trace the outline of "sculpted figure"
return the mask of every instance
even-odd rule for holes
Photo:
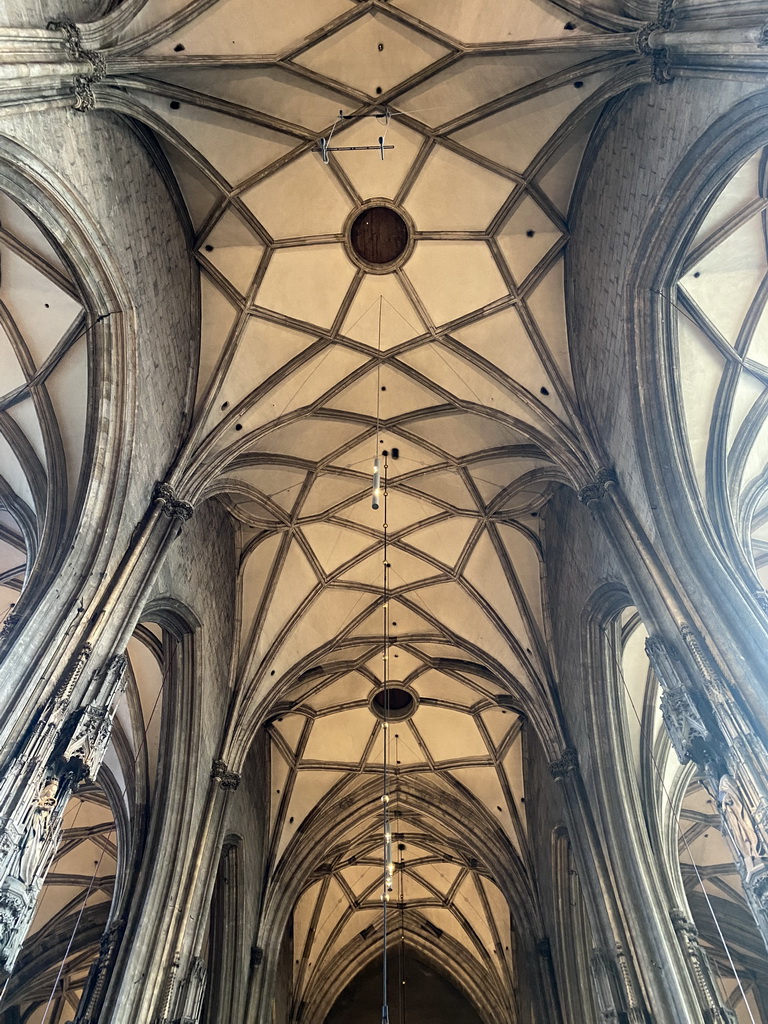
[[[757,831],[752,817],[744,803],[737,783],[730,775],[726,774],[721,777],[719,786],[718,801],[723,823],[723,831],[742,860],[748,874],[757,867],[762,865],[762,859],[766,852],[765,845]]]
[[[31,884],[39,873],[40,868],[41,852],[49,836],[51,816],[56,805],[59,788],[59,780],[55,777],[48,780],[42,788],[32,814],[27,831],[21,842],[21,853],[18,876],[26,884]]]

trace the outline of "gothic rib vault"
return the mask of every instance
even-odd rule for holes
[[[517,962],[507,906],[496,877],[507,860],[523,916],[536,907],[525,825],[521,708],[559,750],[541,595],[538,518],[553,482],[582,483],[594,465],[576,409],[567,350],[562,261],[568,201],[589,130],[607,97],[625,87],[637,57],[614,53],[607,28],[543,4],[518,5],[513,28],[498,3],[464,19],[431,5],[310,4],[301,18],[273,19],[273,35],[250,34],[240,4],[211,7],[147,5],[121,35],[115,57],[148,59],[148,68],[95,87],[98,103],[129,113],[157,133],[193,217],[202,288],[203,323],[195,421],[173,483],[192,500],[216,494],[241,525],[238,705],[232,722],[233,754],[245,749],[266,714],[273,739],[269,872],[275,883],[265,913],[265,931],[291,911],[285,889],[295,898],[295,1003],[307,1003],[320,1018],[382,938],[376,862],[382,733],[367,704],[381,680],[382,518],[370,509],[370,471],[377,445],[400,456],[389,459],[392,652],[389,676],[412,688],[420,705],[397,732],[398,794],[394,807],[405,906],[394,933],[461,967],[460,981],[491,1016],[509,1013]],[[416,233],[413,254],[391,276],[363,272],[344,252],[344,226],[362,203],[381,197],[405,211]],[[335,128],[335,145],[367,145],[383,132],[394,151],[337,153],[324,165],[316,138],[329,135],[337,115],[388,110],[392,119],[359,119]],[[471,823],[480,843],[442,819],[445,806]]]
[[[387,458],[390,622],[389,680],[412,694],[411,713],[392,724],[395,759],[393,814],[398,867],[390,933],[450,976],[487,1021],[516,1021],[518,979],[542,929],[542,888],[526,810],[529,743],[570,771],[542,548],[542,525],[558,487],[588,488],[607,461],[573,384],[564,284],[569,207],[589,136],[606,104],[654,75],[637,37],[641,22],[606,6],[521,0],[455,5],[428,0],[301,0],[287,18],[274,0],[124,0],[79,35],[107,61],[77,97],[82,106],[129,119],[164,175],[200,272],[200,357],[193,412],[166,478],[177,503],[220,502],[234,523],[237,554],[236,605],[220,770],[240,773],[265,735],[270,779],[264,830],[264,892],[255,950],[292,927],[291,1020],[323,1021],[348,983],[381,953],[380,844],[381,723],[371,704],[382,684],[383,512],[370,509],[371,467],[376,452]],[[0,357],[9,369],[0,400],[0,598],[11,629],[24,576],[71,539],[89,481],[92,436],[85,301],[69,268],[34,219],[0,191]],[[680,433],[694,477],[725,549],[753,575],[765,571],[765,316],[765,155],[759,152],[724,189],[693,243],[679,283]],[[96,863],[95,905],[107,905],[118,878],[115,835],[130,836],[133,856],[147,836],[163,760],[161,725],[176,641],[147,614],[128,645],[128,683],[106,759],[110,787],[85,787],[71,813],[31,934],[32,943],[55,933],[76,907]],[[649,759],[653,751],[671,786],[683,778],[658,711],[659,684],[644,655],[642,623],[631,607],[619,632],[635,782],[666,836],[673,827]],[[700,839],[713,817],[703,790],[691,781],[681,818],[695,823],[679,851],[681,906],[713,864],[711,891],[745,916],[748,911],[719,834]],[[350,254],[349,226],[363,207],[377,203],[401,211],[413,246],[393,270],[381,274]],[[74,1012],[97,933],[66,963],[69,988],[56,1007],[57,1021]],[[40,1009],[50,970],[29,987],[30,968],[9,989]],[[760,968],[759,938],[749,923],[739,954],[750,969]],[[342,146],[392,145],[394,150],[333,151],[324,163],[318,139]],[[744,301],[723,303],[722,274]],[[635,730],[632,697],[645,714]],[[106,808],[125,804],[122,823]]]

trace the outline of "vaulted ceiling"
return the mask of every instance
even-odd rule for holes
[[[115,7],[98,31],[109,74],[93,86],[97,106],[135,118],[168,177],[200,268],[202,324],[195,418],[174,472],[174,486],[188,500],[218,499],[231,513],[239,535],[238,641],[233,655],[231,760],[241,762],[260,727],[268,732],[271,760],[267,914],[287,891],[294,909],[294,997],[321,1019],[350,977],[380,950],[382,723],[372,702],[385,677],[412,695],[412,714],[391,725],[393,828],[397,841],[393,928],[456,980],[488,1019],[513,1019],[520,929],[530,941],[538,906],[526,826],[525,748],[532,728],[553,756],[562,748],[542,573],[540,521],[553,487],[587,483],[600,463],[581,419],[570,369],[564,288],[569,203],[588,137],[606,101],[649,75],[633,39],[639,24],[599,6],[531,0],[459,4],[428,0],[297,0],[287,12],[277,0],[130,0]],[[3,278],[20,295],[40,294],[45,310],[0,308],[8,346],[20,368],[0,413],[0,436],[35,453],[41,471],[9,481],[34,522],[47,502],[71,502],[77,483],[79,429],[57,406],[56,382],[85,372],[82,311],[66,272],[18,210],[0,207]],[[107,766],[137,807],[152,801],[163,639],[144,626],[131,650],[132,675]],[[349,227],[359,212],[376,202],[399,212],[410,236],[406,250],[391,266],[372,266],[353,251]],[[371,508],[371,468],[375,456],[385,458],[388,585],[383,585],[385,510]],[[14,593],[19,532],[3,519],[1,581]],[[387,603],[392,642],[383,642],[382,606]]]
[[[768,582],[768,491],[764,457],[768,423],[768,244],[765,225],[768,206],[768,154],[762,149],[741,166],[720,192],[701,224],[682,265],[674,317],[680,361],[678,384],[682,402],[681,421],[695,481],[702,500],[725,545],[738,557],[739,549],[764,588]]]
[[[384,652],[390,680],[411,693],[413,715],[396,724],[393,812],[398,843],[396,928],[458,981],[490,1017],[508,1016],[517,966],[511,931],[534,913],[536,900],[526,833],[524,772],[526,717],[554,751],[560,749],[541,577],[540,515],[554,486],[585,481],[596,463],[579,416],[570,368],[563,282],[568,206],[586,140],[605,101],[628,86],[640,57],[627,40],[635,24],[595,8],[588,19],[547,0],[460,6],[427,0],[293,3],[290,18],[272,0],[180,3],[147,0],[133,20],[117,20],[107,79],[94,86],[98,105],[128,113],[153,131],[173,172],[202,275],[202,338],[195,418],[174,482],[192,500],[215,496],[233,514],[241,540],[232,756],[241,756],[265,721],[272,749],[269,880],[295,897],[295,998],[321,1019],[350,976],[381,946],[380,891],[382,725],[370,702],[383,683]],[[409,248],[391,267],[369,266],[351,248],[349,224],[373,199],[398,211],[410,231]],[[386,458],[388,588],[383,586],[384,509],[371,509],[371,469],[376,455]],[[384,650],[381,609],[387,598],[393,642]],[[456,979],[457,959],[470,966]]]
[[[55,549],[63,541],[72,510],[76,509],[85,435],[88,360],[84,308],[71,274],[39,226],[6,195],[0,192],[0,361],[4,370],[0,392],[0,620],[4,619],[16,600],[25,578],[27,562],[31,568],[38,551]]]

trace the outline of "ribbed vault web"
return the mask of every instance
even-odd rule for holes
[[[5,372],[0,388],[0,623],[16,603],[27,572],[40,551],[55,551],[70,524],[69,512],[76,507],[83,451],[87,405],[87,363],[86,316],[76,282],[39,226],[8,196],[0,192],[0,358]]]
[[[281,925],[294,907],[294,1016],[320,1021],[345,983],[380,950],[381,905],[376,893],[381,752],[380,724],[367,705],[381,682],[382,520],[370,507],[370,470],[376,451],[389,451],[390,679],[410,689],[417,705],[413,718],[398,724],[395,809],[398,851],[396,927],[414,949],[447,972],[488,1019],[514,1019],[517,927],[532,941],[536,902],[525,826],[525,718],[559,751],[542,591],[539,523],[553,486],[590,479],[597,464],[578,415],[571,376],[562,285],[570,194],[586,141],[603,104],[638,76],[638,57],[611,43],[635,24],[595,9],[588,19],[547,0],[446,5],[429,0],[292,3],[290,18],[275,0],[147,1],[109,54],[110,78],[94,85],[98,103],[137,118],[154,132],[174,174],[182,214],[189,217],[201,274],[202,336],[195,420],[173,482],[191,501],[216,495],[240,526],[239,633],[229,758],[240,762],[262,724],[270,733],[272,768],[265,929]],[[373,199],[398,208],[412,229],[413,251],[391,274],[367,273],[346,251],[345,226]],[[332,152],[325,164],[318,148],[340,113],[382,115],[343,121],[334,132],[335,146],[365,146],[386,132],[387,153]]]
[[[732,554],[758,577],[763,589],[768,581],[768,490],[764,457],[768,410],[768,275],[766,220],[768,205],[768,156],[760,149],[726,183],[701,224],[685,260],[677,290],[676,331],[680,362],[679,384],[682,400],[684,429],[696,484],[713,522]]]

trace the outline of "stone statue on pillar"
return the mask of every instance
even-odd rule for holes
[[[8,976],[12,971],[34,913],[38,895],[57,850],[64,811],[71,796],[84,781],[95,778],[107,749],[117,703],[124,688],[127,663],[125,655],[114,656],[97,676],[91,690],[97,700],[82,707],[71,708],[74,686],[90,654],[90,648],[85,648],[78,656],[35,723],[21,741],[7,772],[0,782],[0,977]]]
[[[746,880],[756,870],[764,870],[767,865],[765,858],[768,853],[766,838],[761,834],[745,804],[737,782],[729,774],[724,774],[720,780],[717,802],[720,811],[723,833],[733,849],[735,857],[743,866]]]

